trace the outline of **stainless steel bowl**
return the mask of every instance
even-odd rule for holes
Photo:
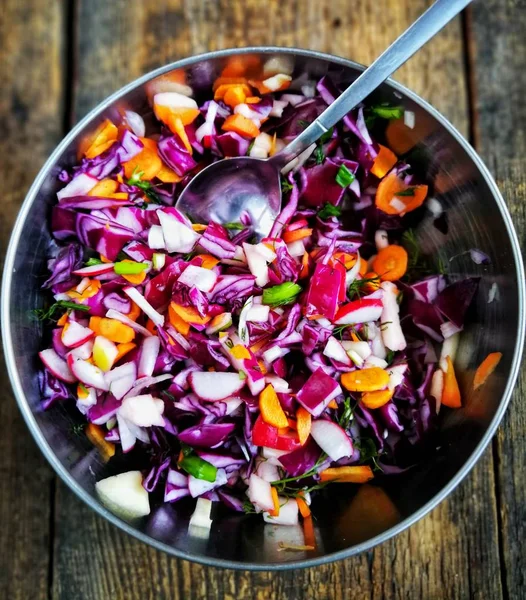
[[[451,276],[481,275],[480,290],[470,322],[462,336],[457,363],[465,407],[448,413],[442,423],[438,450],[421,465],[404,474],[387,478],[380,489],[369,487],[355,496],[356,486],[335,486],[330,504],[316,506],[317,552],[277,552],[279,540],[298,543],[302,532],[293,528],[264,525],[258,517],[233,514],[214,522],[210,536],[203,539],[188,532],[189,511],[181,504],[158,506],[148,518],[136,521],[123,521],[100,504],[94,492],[94,483],[108,472],[89,443],[71,432],[75,414],[62,405],[47,412],[41,410],[36,374],[39,367],[37,355],[41,342],[41,328],[31,317],[31,310],[43,304],[41,286],[50,234],[46,224],[49,206],[55,201],[57,175],[62,168],[75,164],[78,141],[106,117],[116,119],[124,108],[148,113],[147,83],[174,70],[182,71],[197,94],[205,94],[229,57],[255,55],[263,59],[275,54],[293,61],[296,75],[317,79],[329,71],[335,80],[351,81],[363,67],[341,58],[303,50],[275,48],[250,48],[216,52],[179,61],[144,76],[115,93],[83,119],[60,144],[44,166],[27,195],[14,228],[5,264],[1,311],[7,367],[19,406],[34,438],[57,473],[80,498],[106,519],[139,539],[173,555],[214,566],[249,569],[279,569],[310,566],[354,555],[390,538],[414,523],[442,501],[465,477],[488,444],[506,409],[519,369],[525,332],[524,275],[519,246],[507,208],[490,174],[473,149],[437,111],[403,86],[389,80],[378,93],[384,100],[404,103],[406,109],[414,113],[417,126],[404,132],[414,147],[414,156],[433,183],[436,197],[448,209],[448,234],[442,234],[428,221],[421,224],[420,235],[425,251],[448,260]],[[470,390],[473,371],[488,352],[501,351],[504,356],[488,384],[475,394]],[[468,249],[478,248],[491,257],[491,265],[477,265],[471,260]],[[372,506],[381,502],[390,517],[379,523]]]

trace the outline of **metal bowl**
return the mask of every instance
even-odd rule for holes
[[[183,503],[154,507],[150,517],[135,521],[121,520],[98,502],[93,483],[110,472],[86,439],[71,432],[76,415],[64,405],[42,412],[36,374],[39,367],[37,353],[41,345],[41,326],[31,318],[31,310],[43,304],[42,282],[50,234],[46,224],[49,206],[56,201],[57,175],[62,168],[75,164],[79,140],[105,118],[116,119],[124,108],[148,113],[147,83],[173,70],[183,71],[196,94],[204,97],[228,58],[256,56],[265,60],[271,55],[286,57],[294,63],[295,75],[316,79],[329,72],[336,81],[353,80],[364,67],[340,58],[303,50],[275,48],[249,48],[216,52],[179,61],[141,77],[107,99],[82,120],[61,143],[44,166],[27,195],[14,228],[5,264],[1,311],[7,367],[19,406],[34,438],[57,473],[79,497],[102,516],[139,539],[173,555],[213,566],[249,569],[280,569],[311,566],[354,555],[390,538],[411,525],[442,501],[465,477],[488,444],[506,409],[518,372],[525,333],[524,275],[519,246],[507,208],[493,179],[477,154],[443,116],[413,93],[391,80],[377,92],[383,100],[400,103],[414,113],[416,126],[403,132],[414,157],[432,185],[435,196],[447,210],[448,230],[446,235],[433,226],[431,214],[420,226],[419,233],[424,251],[447,261],[452,277],[481,276],[480,292],[463,335],[456,363],[464,401],[463,408],[443,415],[437,449],[421,465],[401,475],[386,477],[376,486],[339,485],[330,491],[332,501],[315,505],[317,550],[308,552],[278,552],[278,542],[302,543],[302,529],[265,525],[254,515],[227,514],[214,522],[210,535],[202,538],[187,529],[191,508]],[[470,390],[474,370],[487,353],[500,350],[504,356],[488,383],[475,394]],[[490,265],[475,265],[468,252],[475,247],[490,256]],[[378,508],[386,518],[378,521]]]

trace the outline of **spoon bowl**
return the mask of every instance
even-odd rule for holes
[[[223,224],[243,222],[250,225],[257,238],[261,239],[268,235],[281,208],[281,198],[280,175],[278,169],[269,161],[246,157],[227,159],[210,164],[191,180],[179,198],[176,206],[178,210],[191,217],[192,221],[206,224],[212,221]]]

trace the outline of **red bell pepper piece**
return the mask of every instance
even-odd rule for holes
[[[260,414],[255,422],[252,433],[252,441],[254,445],[267,447],[290,452],[302,447],[296,432],[279,433],[277,428],[264,422]]]

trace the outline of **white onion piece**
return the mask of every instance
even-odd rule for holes
[[[166,246],[161,225],[152,225],[148,233],[148,246],[152,249],[165,249]]]
[[[203,498],[198,498],[195,510],[190,519],[189,528],[201,528],[207,530],[211,530],[212,521],[210,517],[211,513],[212,506],[212,502],[210,500]]]
[[[288,526],[296,526],[299,522],[298,511],[298,505],[296,499],[294,498],[279,497],[280,511],[277,517],[270,516],[267,511],[262,514],[265,522],[277,525]]]
[[[158,426],[163,427],[165,423],[162,417],[164,410],[164,401],[154,397],[149,393],[144,395],[126,397],[122,402],[117,414],[132,423],[140,427],[147,427]]]
[[[57,192],[57,197],[59,201],[64,198],[85,195],[98,183],[98,178],[82,173],[75,177],[63,188]]]
[[[453,363],[457,353],[459,342],[460,337],[458,333],[451,336],[445,340],[442,346],[439,363],[441,369],[445,372],[447,372],[447,364],[446,359],[448,355]]]
[[[67,363],[56,353],[54,349],[47,349],[39,352],[39,356],[47,369],[58,379],[67,383],[74,383],[77,379],[72,373]]]
[[[140,471],[130,471],[100,480],[95,484],[95,488],[102,503],[113,512],[119,515],[128,518],[138,518],[150,514],[149,494],[142,484],[142,475]]]
[[[389,241],[387,232],[384,230],[380,229],[375,232],[375,243],[377,251],[379,251],[384,248],[385,248],[389,245]]]
[[[137,113],[133,111],[125,111],[125,116],[126,120],[132,131],[137,137],[144,137],[146,130],[144,121],[142,117]]]
[[[148,377],[152,376],[160,348],[160,339],[156,336],[151,336],[144,339],[142,346],[138,369],[138,377]]]
[[[139,308],[149,317],[156,326],[163,326],[165,320],[164,316],[157,312],[145,298],[136,288],[132,287],[124,287],[123,291],[132,301],[136,303]]]
[[[338,425],[331,421],[323,419],[319,419],[312,422],[311,429],[311,434],[314,440],[320,447],[334,462],[341,458],[351,456],[353,452],[353,446],[351,441],[345,431]]]
[[[383,308],[381,316],[381,326],[382,338],[385,346],[392,351],[400,351],[405,349],[407,345],[400,323],[399,312],[400,308],[397,299],[397,288],[392,282],[386,281],[381,283],[381,287],[384,291],[382,302],[383,302]]]

